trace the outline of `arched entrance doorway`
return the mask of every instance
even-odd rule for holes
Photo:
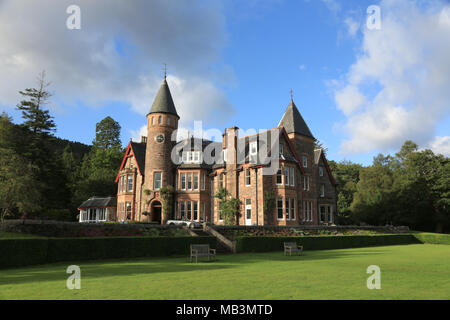
[[[151,207],[151,220],[149,221],[156,221],[160,223],[161,223],[161,218],[162,206],[160,201],[155,200],[155,201],[152,202]]]

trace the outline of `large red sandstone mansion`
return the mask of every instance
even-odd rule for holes
[[[116,180],[118,184],[116,220],[155,221],[162,221],[162,201],[159,189],[170,184],[175,188],[173,211],[167,214],[168,219],[184,219],[211,222],[218,225],[223,223],[218,200],[215,196],[221,186],[227,189],[230,195],[241,200],[241,214],[238,220],[239,225],[290,225],[334,223],[334,216],[336,208],[336,192],[335,183],[324,153],[321,149],[314,149],[314,138],[292,99],[277,127],[265,132],[239,138],[239,129],[235,127],[225,129],[222,143],[190,137],[181,141],[171,141],[172,133],[177,130],[179,118],[165,78],[147,116],[147,137],[142,137],[140,142],[130,142],[127,148]],[[265,145],[259,141],[262,135],[278,139],[279,145],[278,169],[271,174],[264,173],[265,168],[270,167],[271,163],[261,162],[258,156]],[[264,200],[268,192],[275,196],[275,206],[272,212],[264,212]],[[212,163],[205,160],[203,154],[208,150],[216,160]],[[273,149],[266,148],[268,154],[273,154]],[[174,154],[180,161],[173,161]],[[245,161],[238,161],[239,157]]]

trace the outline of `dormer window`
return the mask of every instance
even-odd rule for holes
[[[257,155],[258,151],[257,145],[257,141],[252,141],[254,142],[250,142],[249,147],[249,153],[252,157],[253,156]]]
[[[201,163],[202,161],[201,152],[199,151],[187,151],[182,153],[182,162],[185,163]]]
[[[283,151],[283,145],[281,142],[279,145],[279,154],[282,155],[283,155],[284,151],[283,153],[284,149]]]
[[[321,165],[319,168],[319,176],[323,176],[323,168]]]

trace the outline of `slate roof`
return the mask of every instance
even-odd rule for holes
[[[297,133],[309,137],[314,138],[306,123],[297,108],[292,99],[284,114],[278,126],[283,126],[288,134],[291,133]]]
[[[98,197],[94,196],[89,199],[81,204],[78,209],[87,208],[92,208],[111,207],[116,207],[117,205],[117,198],[115,197]]]
[[[131,147],[135,156],[136,161],[140,172],[144,176],[145,168],[146,146],[146,143],[140,142],[141,143],[135,142],[131,142]]]
[[[166,79],[164,79],[153,103],[149,113],[166,113],[175,115],[179,118],[171,95],[169,87],[167,83]]]

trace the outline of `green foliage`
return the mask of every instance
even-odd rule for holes
[[[343,225],[353,224],[356,222],[351,219],[351,206],[356,190],[356,186],[360,178],[360,171],[363,167],[359,164],[355,164],[350,161],[344,161],[341,162],[329,161],[329,165],[332,171],[337,184],[337,192],[338,196],[337,201],[337,205],[338,213],[337,218],[337,223]]]
[[[47,90],[47,87],[51,84],[45,81],[45,70],[38,76],[38,88],[28,88],[23,91],[18,92],[27,100],[22,100],[17,106],[18,110],[22,111],[22,116],[25,120],[23,126],[30,129],[36,136],[45,135],[55,131],[56,127],[52,117],[50,115],[48,110],[43,109],[43,106],[49,103],[51,95]]]
[[[269,190],[271,191],[266,191],[264,195],[263,206],[264,212],[267,214],[271,214],[273,211],[275,207],[276,203],[276,198],[275,194],[273,190]]]
[[[170,185],[168,185],[163,187],[159,190],[162,201],[162,205],[163,211],[164,220],[163,223],[167,220],[168,220],[173,210],[173,198],[175,191],[174,187]]]
[[[450,245],[450,234],[427,233],[426,233],[415,233],[413,234],[420,242],[424,243],[433,244],[441,244]]]
[[[344,236],[312,236],[290,237],[237,237],[236,241],[237,241],[236,247],[238,252],[260,252],[283,251],[283,242],[295,242],[304,247],[304,250],[321,250],[338,249],[364,247],[390,245],[411,244],[420,242],[412,235],[408,234],[403,234],[401,235],[366,235]]]
[[[29,239],[0,239],[0,252],[3,252],[0,256],[0,268],[18,267],[28,265],[43,264],[47,262],[48,244],[48,239],[42,238],[31,238]]]
[[[219,199],[219,204],[223,219],[225,225],[235,225],[236,221],[240,214],[240,210],[241,202],[240,200],[230,196],[230,193],[224,188],[219,188],[218,192],[216,193],[215,197]]]
[[[130,258],[142,257],[165,256],[179,254],[189,254],[189,249],[191,244],[210,244],[211,248],[216,248],[216,239],[213,237],[130,237],[86,238],[59,238],[37,239],[0,239],[0,251],[3,253],[0,256],[0,268],[66,261],[77,261],[88,260]]]
[[[96,124],[96,137],[93,142],[93,146],[96,148],[104,149],[117,148],[121,149],[121,145],[120,136],[121,128],[120,124],[110,117],[108,116]]]
[[[350,198],[345,195],[351,193],[353,188],[353,199],[349,209],[352,220],[358,223],[363,222],[375,225],[393,224],[398,225],[407,225],[412,229],[442,232],[450,229],[450,159],[441,155],[436,155],[430,150],[418,150],[418,145],[411,141],[406,141],[398,153],[393,156],[380,154],[374,158],[373,165],[359,170],[359,180],[356,184],[356,191],[353,185],[348,185],[348,193],[342,188],[338,187],[338,204],[339,210],[343,209]]]
[[[4,218],[15,213],[22,214],[38,210],[41,196],[40,189],[42,185],[37,178],[37,174],[38,168],[24,157],[16,152],[14,144],[14,140],[21,131],[16,128],[10,121],[8,117],[2,116],[0,119],[0,221],[3,221]]]

